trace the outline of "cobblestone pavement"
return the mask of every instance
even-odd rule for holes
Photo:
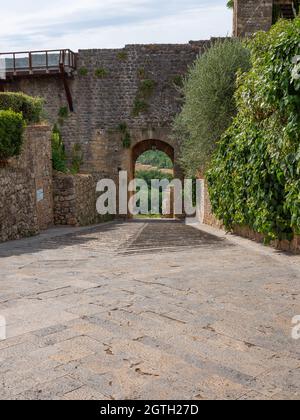
[[[55,229],[38,237],[0,245],[0,316],[6,317],[8,338],[0,343],[0,398],[5,399],[300,399],[300,341],[292,340],[292,318],[300,313],[300,257],[284,255],[242,239],[230,237],[206,227],[198,229],[173,222],[142,222],[132,223],[112,223],[88,229]]]

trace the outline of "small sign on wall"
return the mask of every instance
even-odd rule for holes
[[[44,190],[42,189],[38,189],[36,192],[36,194],[37,202],[41,202],[44,198]]]

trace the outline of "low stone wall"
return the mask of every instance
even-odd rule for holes
[[[45,229],[53,223],[52,184],[51,141],[51,132],[49,126],[30,126],[25,131],[22,151],[20,157],[11,159],[7,162],[1,163],[0,170],[0,242],[38,234],[40,230]]]
[[[218,220],[213,214],[207,186],[205,181],[204,194],[204,215],[203,219],[204,223],[213,227],[220,229],[225,229],[222,221]],[[293,241],[282,240],[284,241],[277,240],[271,243],[270,245],[275,248],[282,251],[296,253],[300,253],[300,236],[295,236]],[[256,232],[252,229],[246,226],[236,226],[232,232],[237,235],[251,240],[260,243],[264,243],[264,235]]]
[[[54,223],[58,225],[81,226],[93,224],[99,221],[96,212],[96,191],[95,182],[92,175],[84,174],[71,175],[58,172],[54,172],[53,179],[54,209]]]
[[[300,253],[300,236],[295,236],[293,241],[283,240],[278,240],[271,242],[271,246],[277,249],[282,251],[296,253]],[[260,243],[264,243],[264,235],[261,234],[254,231],[250,228],[246,226],[235,226],[233,233],[235,234],[254,241]]]

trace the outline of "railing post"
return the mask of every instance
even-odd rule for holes
[[[30,51],[29,53],[29,68],[32,73],[32,55]]]

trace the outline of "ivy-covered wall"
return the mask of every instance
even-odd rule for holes
[[[280,21],[267,33],[260,32],[250,44],[252,63],[252,70],[239,78],[239,86],[236,96],[239,111],[231,126],[223,136],[212,161],[208,177],[213,211],[229,230],[246,226],[263,236],[267,241],[278,240],[291,240],[300,233],[300,57],[300,18],[293,21]]]

